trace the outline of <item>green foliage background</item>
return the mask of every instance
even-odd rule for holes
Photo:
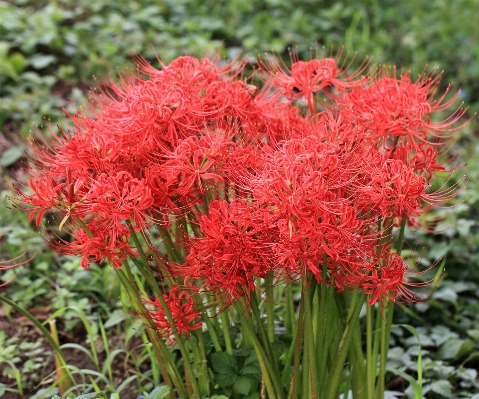
[[[183,54],[202,56],[221,47],[221,54],[229,59],[239,54],[250,55],[253,65],[258,53],[273,50],[289,62],[289,49],[295,48],[305,58],[324,46],[326,53],[341,46],[352,55],[357,53],[355,62],[359,64],[366,56],[373,56],[373,62],[395,64],[404,69],[410,69],[414,77],[429,64],[444,70],[443,86],[453,82],[455,90],[461,88],[461,97],[469,107],[468,116],[479,108],[479,0],[367,0],[363,1],[305,0],[116,0],[0,0],[0,167],[3,176],[22,159],[25,139],[37,125],[63,123],[63,108],[72,113],[87,101],[88,90],[96,85],[94,76],[107,78],[134,66],[130,56],[140,54],[157,66],[156,53],[167,62]],[[434,235],[417,232],[426,249],[410,248],[411,260],[425,266],[446,259],[446,278],[427,304],[411,306],[397,316],[397,321],[417,326],[423,352],[425,393],[428,398],[469,397],[479,391],[477,379],[479,344],[479,164],[477,158],[476,124],[472,122],[463,132],[454,150],[461,154],[457,165],[469,163],[463,171],[471,177],[467,187],[461,194],[459,206],[426,216],[440,223]],[[53,309],[74,305],[84,309],[94,321],[98,311],[110,316],[119,296],[108,283],[107,271],[97,269],[87,272],[80,269],[76,259],[66,260],[47,251],[25,215],[9,211],[4,190],[0,199],[0,260],[15,256],[24,251],[37,255],[5,289],[9,296],[26,308],[38,302],[54,304]],[[395,330],[391,361],[394,367],[415,376],[418,339],[399,328]],[[70,326],[74,324],[75,314],[66,312],[64,316]],[[1,275],[2,281],[8,281],[15,273],[9,272]],[[441,226],[450,226],[449,230],[442,232]],[[0,190],[6,187],[0,177]]]

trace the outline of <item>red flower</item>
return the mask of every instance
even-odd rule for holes
[[[194,303],[188,291],[184,290],[180,290],[179,286],[175,286],[168,293],[162,296],[165,301],[172,318],[177,331],[181,335],[185,335],[190,331],[198,329],[202,327],[202,322],[197,320],[202,317],[194,308]],[[162,305],[160,300],[157,296],[154,300],[149,300],[143,299],[146,309],[148,317],[152,319],[161,337],[168,340],[171,346],[176,342],[172,327],[167,318],[165,310]]]
[[[102,220],[105,226],[114,229],[121,229],[124,222],[129,220],[137,232],[146,227],[146,219],[153,203],[153,198],[145,180],[134,179],[127,171],[121,171],[112,176],[101,174],[96,181],[92,183],[90,191],[78,206],[77,211],[80,214],[86,214],[95,217],[99,216]]]
[[[210,205],[208,215],[200,217],[200,227],[204,237],[192,240],[189,254],[184,265],[178,267],[178,271],[190,285],[195,286],[196,278],[205,283],[201,286],[196,288],[202,291],[212,292],[219,298],[219,302],[222,306],[226,307],[242,296],[247,296],[254,290],[256,277],[265,277],[267,271],[273,270],[274,265],[271,261],[271,255],[269,230],[263,223],[262,214],[252,205],[239,200],[231,203],[224,201],[213,201]]]
[[[306,61],[297,60],[297,56],[291,55],[291,60],[292,66],[290,70],[287,69],[281,59],[279,62],[276,57],[268,55],[267,62],[261,61],[260,65],[262,69],[267,75],[267,79],[271,79],[274,86],[283,90],[287,97],[292,100],[306,96],[310,112],[314,114],[313,94],[325,89],[326,88],[336,88],[341,91],[346,88],[349,88],[364,84],[364,79],[355,80],[364,70],[368,64],[367,60],[353,75],[347,74],[353,60],[347,63],[347,56],[341,64],[342,51],[339,51],[335,57],[321,58],[313,59]]]

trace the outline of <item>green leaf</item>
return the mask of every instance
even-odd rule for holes
[[[231,355],[225,352],[214,352],[210,357],[213,368],[217,373],[223,374],[227,374],[236,373],[237,367],[236,359]]]
[[[430,389],[434,392],[439,394],[444,397],[448,398],[452,397],[452,387],[451,383],[447,380],[439,380],[432,382],[430,385]]]
[[[17,81],[19,80],[19,77],[14,65],[11,63],[9,59],[5,59],[0,58],[0,76],[5,76],[9,77],[14,80]]]
[[[9,60],[11,64],[15,69],[17,73],[21,73],[24,69],[26,64],[26,60],[24,56],[20,53],[13,53],[9,58]]]
[[[103,397],[103,391],[99,392],[96,392],[85,394],[80,395],[74,398],[75,399],[94,399],[100,397],[100,398]],[[97,396],[100,395],[102,396]]]
[[[459,368],[457,371],[457,376],[458,376],[462,379],[467,381],[471,381],[473,382],[477,380],[477,376],[478,372],[476,369],[470,368],[465,369]]]
[[[255,363],[256,364],[258,363],[257,358],[256,352],[251,352],[246,358],[244,362],[244,366]]]
[[[106,329],[114,326],[120,323],[125,319],[123,316],[121,311],[118,310],[114,310],[116,311],[112,312],[108,320],[105,322],[104,327]]]
[[[245,360],[243,369],[241,371],[241,375],[246,376],[250,379],[256,381],[260,381],[261,371],[257,358],[257,357],[255,352],[252,352]]]
[[[448,288],[444,288],[437,291],[433,294],[432,298],[437,300],[444,301],[454,304],[457,302],[458,295],[456,291],[455,292],[452,288],[446,287]]]
[[[393,373],[394,374],[398,375],[403,378],[409,382],[412,388],[415,395],[415,399],[418,398],[422,398],[422,388],[420,385],[414,378],[403,371],[398,369],[388,367],[387,370]]]
[[[36,69],[42,69],[46,67],[56,61],[56,57],[55,57],[51,55],[37,55],[29,58],[29,62],[32,67]]]
[[[7,385],[3,384],[4,383],[0,383],[0,397],[4,395],[6,391]]]
[[[479,329],[472,329],[467,331],[467,335],[473,339],[473,340],[478,341],[479,341]]]
[[[168,386],[158,386],[148,395],[148,399],[161,399],[166,398],[171,390],[172,389]]]
[[[215,377],[215,383],[216,383],[222,387],[226,387],[230,386],[235,383],[238,377],[235,373],[230,373],[232,374],[216,374]]]
[[[0,160],[0,165],[3,167],[11,166],[12,165],[19,159],[23,156],[22,147],[18,146],[14,146],[5,151],[2,155],[2,156]]]
[[[261,370],[259,365],[257,364],[252,364],[254,365],[249,365],[243,368],[241,372],[242,375],[261,374]]]
[[[229,399],[229,398],[223,395],[216,395],[216,394],[212,396],[208,399]]]
[[[252,381],[248,378],[243,376],[239,376],[234,384],[234,389],[239,393],[243,395],[247,395],[248,394],[250,390],[252,385]]]
[[[474,345],[471,340],[466,340],[455,338],[453,338],[442,344],[437,353],[437,357],[442,360],[451,359],[458,357],[460,357],[465,354],[469,352],[473,349]]]

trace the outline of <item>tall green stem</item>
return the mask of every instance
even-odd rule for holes
[[[256,352],[268,394],[272,398],[283,399],[284,395],[281,382],[274,370],[271,360],[267,355],[251,323],[251,319],[239,302],[236,302],[235,306],[239,315],[240,315],[242,327],[244,326],[249,336],[252,339],[255,351]]]
[[[378,386],[376,392],[376,398],[381,399],[384,397],[385,383],[385,378],[387,359],[391,331],[394,311],[394,301],[388,298],[387,297],[382,305],[385,313],[386,313],[385,318],[382,319],[381,328],[381,338],[380,361],[380,366],[378,378]],[[400,228],[396,245],[396,251],[398,255],[401,255],[403,245],[405,230],[407,219],[403,215],[401,226]],[[382,310],[378,309],[378,313]]]
[[[337,354],[334,360],[333,360],[328,383],[324,397],[326,399],[335,399],[337,392],[340,377],[349,348],[350,343],[353,335],[355,324],[359,322],[359,314],[366,297],[365,293],[361,293],[355,301],[350,304],[352,310],[349,316],[339,343]]]
[[[226,351],[231,355],[233,355],[233,351],[231,339],[229,331],[229,318],[227,312],[228,309],[225,309],[220,315],[223,333],[225,341],[226,347]]]
[[[368,303],[366,306],[367,311],[366,316],[366,353],[367,361],[366,359],[367,375],[367,399],[374,399],[374,387],[376,366],[377,358],[375,360],[373,357],[373,309]]]
[[[304,323],[304,345],[303,368],[304,377],[303,380],[303,393],[306,392],[307,397],[318,398],[319,393],[318,390],[319,380],[317,358],[316,359],[317,348],[315,344],[314,331],[313,332],[311,305],[314,294],[314,285],[308,288],[308,277],[303,278],[303,290],[302,294],[305,298],[304,303],[305,312],[304,313],[304,319],[299,321],[300,323]],[[304,393],[302,398],[306,397]]]
[[[258,329],[260,341],[265,349],[265,351],[267,358],[271,364],[274,374],[276,380],[280,381],[280,375],[279,370],[276,359],[269,340],[265,330],[264,325],[259,312],[259,306],[257,298],[254,292],[251,295],[251,307],[253,316],[256,321]]]
[[[188,395],[186,389],[179,372],[170,354],[163,341],[157,337],[155,327],[153,321],[145,315],[145,310],[137,290],[129,280],[125,274],[121,269],[115,269],[115,270],[120,281],[136,311],[140,316],[147,329],[149,335],[150,335],[155,355],[158,361],[166,363],[170,377],[171,377],[181,399],[187,399]]]
[[[274,275],[272,271],[268,271],[266,275],[265,282],[265,290],[266,295],[265,304],[267,319],[267,332],[268,338],[271,343],[275,341],[274,317],[274,289],[273,285],[274,281]]]

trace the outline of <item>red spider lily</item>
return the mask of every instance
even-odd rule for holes
[[[373,168],[370,176],[370,181],[367,186],[359,188],[362,194],[360,201],[365,201],[361,205],[372,210],[378,208],[381,212],[383,218],[394,217],[401,217],[407,215],[408,220],[418,216],[427,210],[424,206],[424,199],[426,195],[426,189],[428,185],[426,178],[417,174],[413,169],[409,167],[399,160],[387,159],[384,163],[376,168]]]
[[[153,198],[145,180],[134,179],[127,171],[121,171],[112,176],[108,176],[105,174],[100,175],[91,185],[91,189],[82,202],[78,205],[77,212],[79,214],[98,215],[102,220],[105,226],[114,229],[121,229],[122,224],[127,221],[131,221],[136,231],[144,229],[146,225],[145,219],[153,204]]]
[[[118,82],[108,82],[86,111],[71,117],[76,127],[71,131],[52,132],[52,140],[42,137],[32,147],[32,169],[29,189],[16,188],[17,200],[39,224],[45,212],[58,213],[61,228],[75,239],[70,243],[48,226],[49,244],[55,251],[82,256],[82,266],[108,261],[117,268],[128,258],[140,256],[130,243],[130,228],[147,233],[157,225],[168,231],[164,239],[186,252],[186,256],[166,256],[175,275],[181,276],[190,287],[203,292],[215,292],[224,307],[255,290],[256,280],[269,273],[296,278],[312,273],[319,282],[324,278],[339,291],[361,287],[373,302],[404,295],[406,268],[397,257],[388,255],[385,221],[394,227],[405,217],[409,225],[418,225],[422,213],[456,196],[460,186],[427,192],[436,171],[446,171],[446,163],[441,161],[458,127],[454,124],[464,111],[460,108],[442,123],[433,122],[431,116],[453,104],[442,96],[435,98],[439,76],[424,74],[414,83],[407,73],[399,77],[383,68],[366,77],[361,76],[367,66],[367,61],[354,73],[340,50],[336,56],[317,57],[305,62],[292,55],[290,69],[274,56],[258,63],[266,84],[260,88],[243,79],[244,62],[233,61],[223,66],[219,59],[211,60],[182,57],[157,69],[138,57],[139,71],[121,76]],[[306,97],[311,115],[306,115],[294,101]],[[187,221],[192,231],[180,231],[178,217]],[[149,250],[162,254],[148,241]]]
[[[310,112],[314,114],[313,94],[322,91],[328,95],[325,89],[330,87],[339,89],[341,91],[346,88],[364,85],[364,79],[357,79],[366,68],[369,63],[367,60],[354,74],[349,75],[348,70],[350,69],[353,59],[347,64],[347,55],[341,63],[342,50],[339,50],[335,57],[319,57],[316,53],[316,58],[306,62],[297,59],[297,55],[291,54],[291,69],[288,69],[282,61],[271,55],[267,55],[266,61],[260,60],[260,66],[263,72],[267,75],[267,79],[271,79],[275,87],[280,88],[286,95],[289,99],[293,100],[297,98],[306,97]]]
[[[202,327],[201,321],[196,321],[202,317],[194,308],[194,302],[187,290],[180,290],[179,286],[174,286],[168,293],[163,295],[163,297],[170,312],[176,329],[180,335],[184,335],[193,330],[196,330]],[[168,320],[164,309],[158,297],[152,300],[143,299],[148,316],[154,323],[161,337],[168,340],[171,346],[176,342],[173,332],[173,329]]]
[[[262,222],[262,215],[253,206],[238,200],[231,203],[224,201],[213,201],[210,205],[209,214],[200,217],[200,228],[204,235],[202,238],[193,239],[190,251],[185,264],[178,268],[178,272],[184,277],[187,284],[194,286],[197,278],[205,283],[198,290],[214,293],[225,308],[237,299],[246,295],[255,289],[255,277],[265,277],[266,272],[274,269],[274,265],[271,261],[270,236],[271,232]]]
[[[389,145],[397,143],[399,138],[404,138],[412,149],[416,151],[425,145],[432,146],[445,146],[452,138],[452,133],[459,128],[454,126],[459,118],[464,114],[465,110],[460,108],[444,121],[437,123],[431,121],[431,115],[447,108],[456,100],[457,95],[449,101],[444,102],[444,96],[434,100],[437,85],[440,77],[421,76],[415,83],[411,81],[409,74],[405,74],[396,79],[395,69],[393,76],[386,75],[386,70],[381,70],[370,85],[364,85],[355,87],[338,98],[338,103],[341,107],[341,112],[344,118],[361,128],[365,134],[370,135],[373,142]]]
[[[432,290],[427,288],[433,281],[431,280],[417,283],[408,281],[411,279],[417,280],[417,278],[430,270],[434,265],[421,272],[415,272],[407,265],[402,257],[395,253],[390,253],[390,248],[386,246],[379,255],[382,264],[375,263],[371,263],[362,270],[363,276],[358,278],[358,282],[366,294],[370,295],[368,302],[371,306],[378,301],[383,306],[384,301],[388,298],[392,301],[401,304],[426,300],[430,297]],[[413,291],[410,287],[422,289],[419,291]]]

